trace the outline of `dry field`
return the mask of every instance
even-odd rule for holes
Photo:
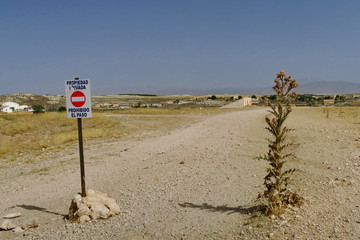
[[[45,114],[19,113],[8,114],[6,113],[0,113],[0,168],[23,162],[28,164],[47,155],[58,153],[71,146],[76,145],[78,137],[77,126],[77,121],[74,119],[68,119],[65,112],[46,112]],[[126,137],[143,137],[150,136],[153,131],[166,131],[199,121],[205,117],[216,114],[232,111],[230,110],[215,108],[180,108],[176,109],[158,108],[135,108],[123,110],[105,111],[93,114],[93,118],[83,120],[83,130],[84,140],[101,141],[112,141]]]
[[[298,157],[289,162],[289,166],[297,168],[301,171],[294,174],[294,184],[306,200],[304,206],[300,209],[293,209],[291,218],[287,216],[282,219],[258,224],[251,236],[263,236],[259,238],[284,239],[360,239],[360,112],[360,108],[352,107],[330,107],[326,108],[299,108],[295,110],[288,120],[287,125],[295,129],[290,135],[290,139],[295,143],[293,150]]]
[[[34,148],[28,151],[20,150],[7,151],[1,156],[0,183],[2,198],[0,205],[0,215],[19,211],[24,215],[16,221],[20,224],[36,220],[40,227],[22,233],[0,232],[0,239],[124,239],[129,236],[138,239],[353,239],[360,239],[360,108],[330,108],[296,108],[286,124],[295,129],[288,138],[295,143],[292,149],[298,158],[289,161],[288,166],[300,169],[294,175],[293,187],[305,197],[305,205],[299,209],[295,208],[278,219],[267,219],[260,216],[251,217],[258,203],[253,202],[261,189],[267,163],[253,159],[267,152],[265,123],[264,118],[267,113],[265,109],[201,109],[197,108],[153,110],[143,109],[97,114],[93,119],[84,120],[85,126],[84,132],[94,133],[86,136],[85,152],[88,187],[111,194],[123,209],[121,214],[106,221],[98,221],[80,225],[68,223],[61,218],[67,213],[71,197],[80,189],[76,136],[66,141]],[[1,146],[12,138],[27,139],[34,135],[29,145],[42,141],[44,133],[48,134],[46,140],[58,139],[61,134],[69,135],[76,130],[75,122],[55,113],[41,116],[23,116],[8,120],[9,115],[0,115],[1,126],[21,122],[26,126],[14,132],[7,132],[9,128],[1,128]],[[41,122],[35,127],[25,127],[32,122]]]
[[[167,102],[171,103],[178,99],[181,103],[182,107],[186,105],[186,107],[194,107],[209,106],[218,107],[227,103],[226,101],[229,97],[233,97],[234,95],[223,94],[221,95],[215,95],[221,99],[207,101],[206,99],[211,96],[211,94],[207,95],[155,95],[149,95],[129,94],[131,95],[122,94],[120,95],[92,95],[92,103],[93,109],[101,110],[118,109],[125,107],[129,107],[133,105],[140,104],[146,105],[153,104],[159,104]],[[11,94],[9,95],[0,95],[0,104],[9,101],[30,106],[36,105],[40,105],[44,106],[46,111],[57,111],[62,106],[66,105],[64,95],[46,95],[24,94]],[[170,108],[177,108],[180,106],[173,104],[167,107]]]

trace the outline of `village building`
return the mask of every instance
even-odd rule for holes
[[[172,105],[175,103],[172,101],[165,101],[167,102],[162,102],[160,103],[162,107],[167,107],[168,105]]]
[[[18,103],[12,102],[6,102],[1,105],[1,110],[2,112],[11,113],[18,110],[20,106]]]
[[[240,107],[247,107],[252,105],[252,103],[253,99],[248,97],[245,97],[239,100],[238,101]]]
[[[360,94],[353,94],[353,98],[355,99],[359,99],[360,98]]]
[[[20,105],[18,109],[20,111],[32,111],[34,110],[30,107],[26,105]]]
[[[334,105],[335,103],[335,99],[336,95],[325,95],[324,97],[323,104],[326,106],[330,105]]]

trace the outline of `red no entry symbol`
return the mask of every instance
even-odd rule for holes
[[[85,104],[86,100],[85,94],[83,92],[79,91],[75,91],[71,96],[70,101],[71,102],[73,106],[77,107],[81,107]]]

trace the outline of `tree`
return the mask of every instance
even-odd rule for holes
[[[276,100],[277,96],[278,95],[273,94],[275,95],[270,95],[269,100],[274,101]]]
[[[344,96],[338,95],[336,95],[335,100],[337,102],[345,101],[344,100]]]
[[[289,76],[286,77],[285,73],[281,71],[275,80],[275,85],[273,88],[276,94],[276,103],[267,102],[270,108],[269,112],[274,116],[271,119],[267,116],[265,120],[268,126],[266,128],[271,134],[272,138],[267,140],[269,149],[267,155],[258,158],[268,161],[270,166],[267,170],[267,174],[264,178],[265,191],[261,194],[259,194],[259,199],[266,199],[266,204],[265,213],[268,215],[281,215],[289,204],[294,205],[300,205],[302,202],[302,197],[295,192],[289,190],[288,186],[291,179],[290,176],[297,169],[292,169],[284,170],[283,167],[289,158],[294,157],[294,153],[284,153],[284,151],[293,144],[285,142],[288,132],[292,131],[292,130],[283,125],[292,110],[290,105],[298,95],[297,91],[291,93],[292,89],[299,87],[298,86],[297,82]]]
[[[257,96],[256,95],[252,95],[251,98],[253,99],[257,99]]]
[[[43,106],[41,105],[34,105],[32,106],[33,112],[34,114],[45,113],[45,110]]]
[[[208,97],[208,99],[215,100],[217,99],[216,95],[212,95],[211,97]]]

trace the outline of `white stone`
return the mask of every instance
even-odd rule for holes
[[[90,221],[91,220],[89,216],[85,215],[81,216],[79,219],[80,223],[85,223]]]
[[[0,225],[0,229],[3,230],[10,230],[16,228],[16,225],[14,224],[9,220],[4,220],[4,222]]]
[[[7,214],[5,217],[4,215],[4,219],[11,219],[16,218],[21,216],[23,215],[19,212],[15,213],[13,213]]]
[[[99,202],[92,202],[91,205],[91,213],[90,215],[93,220],[98,219],[107,219],[110,215],[110,210],[103,204]]]
[[[106,206],[110,209],[110,215],[112,216],[116,215],[120,213],[120,207],[116,204],[115,200],[114,202],[112,202]]]
[[[15,233],[21,233],[25,231],[20,227],[19,226],[13,229],[14,234]]]
[[[86,215],[90,215],[91,211],[87,206],[86,204],[79,204],[78,207],[78,209],[76,213],[79,217]]]
[[[97,191],[93,190],[89,190],[86,197],[82,198],[80,195],[75,195],[72,200],[71,205],[69,209],[69,220],[75,222],[86,222],[91,220],[102,219],[106,219],[112,216],[116,215],[120,213],[120,207],[116,204],[116,200],[112,198],[107,194]]]

